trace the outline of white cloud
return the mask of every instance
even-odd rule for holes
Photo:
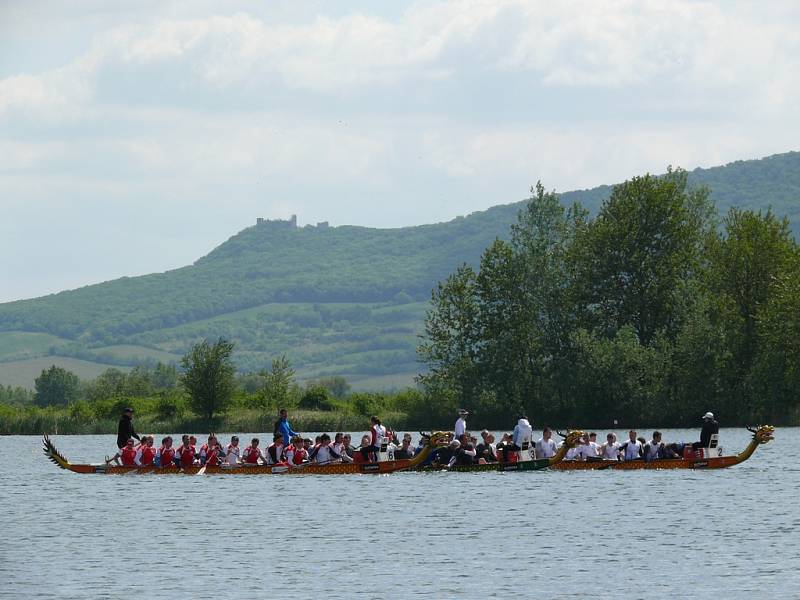
[[[311,11],[297,3],[238,4],[226,14],[218,3],[151,2],[140,8],[109,9],[105,2],[94,3],[81,19],[71,4],[52,4],[44,17],[17,8],[5,14],[21,27],[0,26],[6,55],[31,51],[22,29],[48,42],[48,66],[10,71],[0,82],[0,201],[6,229],[36,230],[39,215],[55,205],[59,221],[51,231],[74,230],[75,253],[89,234],[83,223],[113,222],[113,237],[121,241],[110,253],[104,278],[126,264],[125,273],[162,269],[158,252],[143,252],[136,241],[146,227],[152,241],[180,234],[181,248],[170,246],[170,260],[188,262],[258,216],[282,218],[295,211],[303,219],[393,227],[439,220],[523,197],[537,179],[560,190],[606,183],[672,164],[690,168],[795,149],[800,119],[800,37],[796,36],[800,12],[795,2],[771,3],[769,11],[750,3],[629,0],[603,2],[479,1],[416,2],[393,14],[380,13],[387,5],[369,5],[370,11],[349,11],[338,4]],[[3,256],[39,256],[23,235],[0,241]],[[19,280],[27,270],[43,281],[48,270],[67,268],[36,261],[10,276],[0,264],[0,280]]]

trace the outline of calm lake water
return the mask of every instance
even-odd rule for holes
[[[714,471],[641,471],[486,473],[447,473],[288,477],[184,477],[79,475],[58,469],[44,458],[37,436],[0,437],[0,501],[4,538],[0,545],[0,598],[258,599],[263,598],[531,598],[712,598],[800,597],[800,467],[792,451],[800,445],[800,429],[777,429],[776,441],[760,448],[750,460],[731,469]],[[54,443],[73,462],[95,462],[114,449],[115,436],[57,436]],[[750,437],[744,429],[723,429],[720,442],[728,452],[740,451]],[[665,440],[694,440],[697,431],[665,430]]]

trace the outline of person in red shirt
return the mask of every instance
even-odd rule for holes
[[[162,444],[157,454],[159,459],[158,463],[161,468],[173,466],[173,462],[175,455],[175,450],[172,446],[173,440],[171,436],[167,436],[162,439]]]
[[[212,433],[208,438],[208,443],[203,445],[200,452],[201,458],[201,464],[209,466],[220,466],[220,445],[215,437]]]
[[[208,441],[200,447],[199,456],[200,464],[205,465],[208,460],[208,453],[219,446],[219,444],[216,437],[214,433],[210,433],[208,437]],[[217,456],[219,453],[217,451]]]
[[[154,439],[152,435],[147,435],[142,438],[142,443],[138,446],[135,461],[138,466],[148,466],[153,464],[157,450],[153,447]]]
[[[285,449],[286,459],[290,466],[298,466],[308,461],[308,452],[304,446],[304,440],[298,436],[292,439],[292,443]]]
[[[123,466],[136,466],[135,459],[137,451],[135,447],[133,438],[129,438],[124,446],[111,458],[106,458],[106,464],[110,464],[112,462],[119,466],[121,461]]]
[[[183,445],[179,449],[179,454],[180,466],[183,468],[193,466],[195,458],[195,448],[191,443]]]
[[[243,462],[247,465],[259,465],[259,458],[264,464],[268,464],[261,450],[258,446],[260,442],[259,438],[253,438],[251,441],[251,445],[246,448],[245,449],[242,455]]]

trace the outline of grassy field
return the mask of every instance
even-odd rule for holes
[[[0,384],[15,387],[22,387],[33,390],[35,378],[39,376],[43,370],[55,365],[73,372],[81,379],[92,379],[112,366],[105,364],[87,361],[68,357],[52,356],[34,358],[0,363]],[[131,367],[113,367],[127,372]]]
[[[180,355],[153,348],[138,345],[126,344],[120,344],[111,346],[99,347],[91,351],[100,358],[109,356],[115,359],[132,363],[147,361],[154,361],[168,364],[176,362],[182,359]]]
[[[11,331],[13,332],[0,332],[0,361],[5,361],[32,358],[48,354],[51,347],[58,346],[68,343],[68,341],[53,335],[45,333],[21,332]]]

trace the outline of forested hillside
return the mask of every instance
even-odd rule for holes
[[[17,371],[26,361],[47,355],[67,356],[101,364],[132,365],[179,357],[191,343],[204,337],[228,336],[237,343],[236,361],[244,369],[261,369],[276,355],[287,354],[302,376],[344,375],[369,387],[383,387],[408,382],[418,367],[414,353],[431,289],[463,262],[476,266],[485,248],[497,237],[506,238],[523,202],[498,206],[444,223],[394,229],[376,229],[352,226],[295,228],[284,222],[263,222],[241,231],[192,265],[164,273],[120,279],[40,298],[0,304],[0,384],[9,372]],[[795,237],[800,231],[800,153],[794,152],[689,173],[690,185],[708,185],[720,215],[731,206],[755,209],[771,207],[777,215],[788,215]],[[579,202],[594,213],[612,190],[608,185],[593,189],[563,193],[563,203]]]

